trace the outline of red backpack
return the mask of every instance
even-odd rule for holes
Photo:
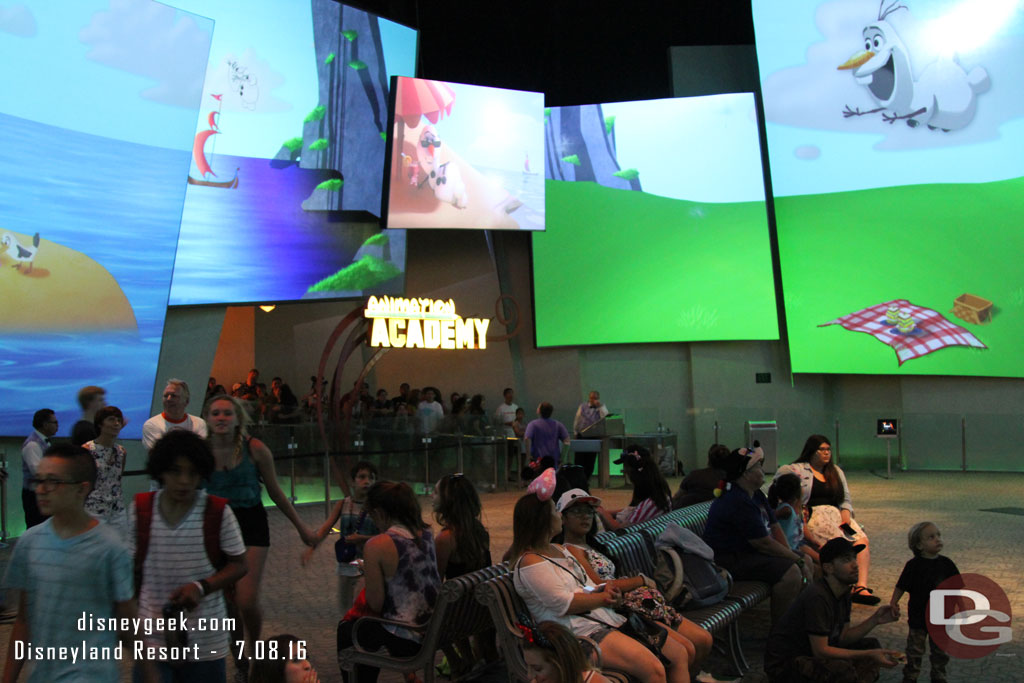
[[[149,544],[156,492],[137,493],[134,498],[136,515],[136,546],[134,562],[134,574],[135,596],[138,597],[141,587],[143,568]],[[227,499],[208,494],[203,521],[203,541],[207,556],[216,571],[226,566],[226,558],[220,546],[220,530]]]

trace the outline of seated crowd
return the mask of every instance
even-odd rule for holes
[[[371,614],[386,619],[358,628],[359,646],[400,657],[415,654],[444,582],[492,565],[489,534],[481,520],[481,500],[470,477],[446,473],[434,487],[431,511],[436,531],[425,521],[416,493],[407,483],[382,481],[373,462],[356,462],[343,488],[348,492],[318,529],[307,528],[277,481],[273,454],[248,432],[251,412],[291,420],[294,395],[278,377],[266,395],[254,369],[233,393],[219,393],[212,377],[201,416],[188,415],[189,385],[170,379],[162,395],[163,411],[143,425],[147,473],[157,485],[126,505],[121,490],[126,451],[117,441],[125,419],[99,387],[87,387],[78,395],[84,413],[70,443],[50,444],[58,425],[53,410],[39,410],[23,450],[23,504],[29,528],[17,543],[3,583],[16,597],[17,611],[3,678],[14,682],[27,663],[33,667],[31,680],[55,680],[70,673],[69,663],[16,650],[16,640],[42,649],[80,643],[90,648],[123,648],[134,659],[135,681],[226,681],[228,656],[233,657],[236,680],[317,682],[302,640],[287,634],[263,639],[259,591],[271,540],[263,488],[307,547],[304,564],[336,526],[341,532],[335,544],[339,599],[338,653],[352,646],[358,619]],[[923,613],[929,591],[959,571],[946,557],[935,524],[919,523],[908,536],[912,554],[890,601],[857,625],[850,625],[851,603],[878,604],[868,585],[868,537],[854,518],[847,478],[832,460],[828,439],[813,434],[795,463],[780,468],[766,496],[762,449],[711,447],[707,467],[685,477],[674,496],[649,450],[629,445],[618,460],[633,491],[627,507],[609,511],[589,490],[588,468],[558,462],[568,430],[551,420],[551,405],[543,402],[528,426],[508,388],[493,421],[500,429],[525,438],[541,470],[514,506],[512,544],[503,558],[528,613],[519,615],[523,655],[533,681],[607,681],[579,639],[598,645],[601,665],[641,681],[714,681],[702,668],[712,650],[713,636],[666,598],[653,576],[618,574],[610,552],[596,537],[600,530],[628,533],[630,527],[683,507],[712,499],[703,538],[718,564],[739,581],[761,581],[771,586],[771,622],[764,669],[772,681],[868,681],[905,660],[904,680],[916,680],[928,638]],[[369,419],[386,414],[426,415],[420,425],[435,428],[449,417],[474,430],[491,428],[481,396],[452,395],[451,411],[444,411],[437,389],[414,390],[404,383],[395,400],[358,385],[348,398]],[[444,648],[446,672],[455,679],[498,657],[493,629]],[[906,657],[867,637],[873,627],[898,619],[903,592],[911,593]],[[135,616],[223,624],[194,635],[171,628],[144,634],[105,627]],[[116,659],[78,662],[75,674],[86,680],[116,680]],[[932,680],[944,680],[947,656],[930,640]],[[343,680],[376,681],[378,670],[359,664]],[[103,622],[103,627],[74,630],[82,613]],[[271,646],[282,656],[273,658],[253,655]]]

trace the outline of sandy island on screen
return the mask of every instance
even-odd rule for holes
[[[7,247],[0,250],[0,290],[5,294],[0,301],[0,331],[7,333],[123,331],[137,331],[137,323],[130,303],[113,276],[101,265],[85,254],[42,238],[35,246],[33,236],[0,229],[0,233],[11,235],[17,242],[34,250],[30,271],[27,262],[19,262]]]

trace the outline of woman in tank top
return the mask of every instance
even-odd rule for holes
[[[227,499],[238,521],[246,548],[247,574],[235,584],[234,605],[238,611],[245,638],[245,653],[253,653],[253,642],[259,639],[262,623],[262,613],[259,601],[259,589],[269,547],[269,528],[267,514],[262,503],[261,482],[265,485],[270,498],[292,523],[304,543],[311,546],[316,544],[317,536],[302,521],[278,483],[272,453],[262,442],[248,436],[246,428],[249,423],[248,414],[237,399],[227,395],[211,397],[202,413],[208,427],[208,438],[215,461],[215,470],[208,481],[207,492]],[[236,659],[236,667],[244,671],[246,659]]]
[[[406,483],[384,482],[375,483],[367,493],[365,509],[377,527],[386,531],[368,540],[364,546],[365,600],[370,611],[380,618],[423,626],[430,620],[440,587],[434,539],[429,527],[423,522],[421,508],[412,490]],[[365,649],[374,650],[384,646],[393,657],[409,657],[419,651],[421,636],[417,632],[397,625],[368,622],[359,627],[359,645]],[[349,620],[338,623],[337,646],[339,652],[353,645],[352,633],[357,620]],[[376,681],[378,669],[357,664],[354,679],[359,682]],[[348,672],[342,671],[343,681],[351,680]]]

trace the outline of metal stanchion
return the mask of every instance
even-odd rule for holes
[[[493,459],[494,481],[491,491],[496,491],[498,486],[499,466],[499,454],[497,448],[498,442],[495,437],[491,437],[490,440]],[[507,454],[507,446],[503,438],[500,443],[502,448],[505,448]]]
[[[967,461],[966,416],[961,417],[961,445],[962,449],[961,470],[965,472],[967,471]]]
[[[429,445],[431,442],[431,437],[422,437],[422,442],[424,445],[424,474],[425,472],[424,485],[425,491],[428,491],[431,485],[429,461],[430,450]]]
[[[325,519],[329,517],[331,513],[330,482],[331,477],[330,458],[329,450],[325,450],[324,456],[323,467],[324,477],[323,475],[325,496],[324,501],[324,515]]]
[[[714,438],[713,443],[718,444],[719,442],[719,424],[717,420],[714,423]]]
[[[833,457],[835,465],[839,465],[839,454],[840,422],[838,418],[834,421],[834,427],[835,437],[832,445],[833,451]]]
[[[295,440],[294,434],[292,434],[287,445],[287,449],[289,456],[293,456],[290,459],[290,502],[296,503],[297,499],[295,491],[295,460],[294,456],[298,445]]]

